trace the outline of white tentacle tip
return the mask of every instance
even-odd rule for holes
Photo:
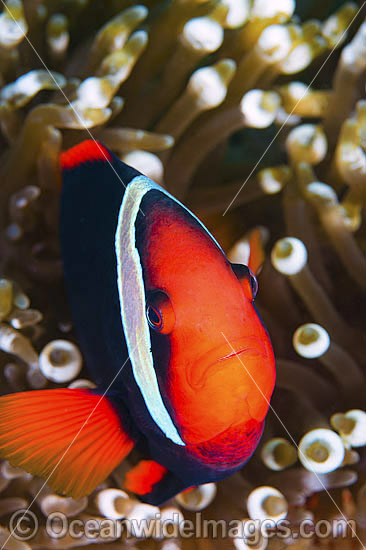
[[[184,27],[182,35],[182,40],[186,45],[195,50],[207,53],[214,52],[221,46],[223,39],[223,29],[219,23],[207,17],[199,17],[189,20]]]
[[[82,367],[82,357],[80,352],[76,345],[69,341],[65,340],[55,340],[48,343],[42,351],[39,358],[39,365],[41,371],[46,378],[57,383],[64,383],[69,382],[78,376]]]
[[[246,124],[248,127],[261,128],[265,128],[271,125],[274,121],[281,102],[280,97],[276,92],[270,92],[257,89],[253,89],[244,95],[241,101],[240,107],[245,117]]]
[[[299,355],[305,358],[316,358],[322,356],[328,349],[330,345],[330,338],[328,333],[324,328],[317,324],[313,323],[308,323],[299,327],[295,332],[293,336],[293,344],[294,348]]]
[[[339,413],[333,415],[330,421],[333,428],[337,430],[337,431],[346,445],[350,447],[359,447],[366,446],[366,412],[359,409],[352,409],[343,414]]]
[[[258,50],[259,54],[267,63],[272,64],[279,62],[285,58],[290,52],[292,45],[291,35],[288,29],[283,25],[271,25],[263,30],[255,47]]]
[[[214,499],[216,495],[217,491],[216,485],[213,483],[207,483],[187,491],[183,491],[175,497],[177,502],[185,509],[191,511],[198,511],[202,510],[206,508],[211,504]]]
[[[141,150],[134,150],[127,153],[122,156],[122,160],[127,164],[131,166],[155,182],[162,184],[163,181],[164,171],[163,163],[158,156],[150,152]]]
[[[247,507],[250,518],[254,520],[259,520],[265,523],[266,520],[270,520],[271,524],[275,521],[276,525],[286,518],[288,511],[288,504],[286,499],[282,493],[274,487],[268,486],[261,486],[254,489],[249,495],[247,501]]]
[[[105,489],[96,494],[95,503],[99,512],[108,519],[117,520],[125,518],[129,514],[135,503],[128,495],[127,493],[119,489]]]
[[[261,457],[264,464],[270,469],[274,471],[280,471],[295,464],[297,460],[297,449],[289,441],[283,438],[273,438],[266,442],[263,447],[261,453]]]
[[[271,0],[270,2],[267,0],[254,0],[253,6],[250,14],[252,18],[273,18],[281,14],[287,17],[291,17],[294,12],[295,8],[295,0]]]
[[[310,200],[317,201],[320,205],[325,206],[336,205],[338,202],[337,194],[331,186],[326,184],[322,182],[311,182],[306,188],[306,193]]]
[[[287,237],[277,241],[272,249],[271,258],[272,263],[276,270],[287,276],[295,275],[301,271],[305,266],[307,262],[307,249],[301,240],[293,237]]]
[[[321,162],[325,157],[327,152],[328,146],[327,140],[324,132],[321,127],[311,124],[302,124],[293,129],[289,134],[286,141],[287,150],[296,162],[306,162],[312,165],[315,165]]]
[[[223,5],[227,7],[228,11],[224,25],[226,29],[227,28],[234,29],[239,27],[243,25],[247,20],[249,16],[250,8],[250,0],[222,0]]]
[[[304,435],[300,442],[298,447],[299,459],[305,468],[310,471],[317,473],[328,473],[333,471],[340,467],[343,461],[345,453],[345,449],[342,439],[332,430],[325,428],[318,428],[310,431]]]
[[[230,59],[223,59],[214,65],[197,69],[192,75],[188,83],[187,88],[188,93],[195,97],[198,105],[202,109],[211,109],[221,104],[225,98],[227,93],[227,88],[236,70],[236,63]]]

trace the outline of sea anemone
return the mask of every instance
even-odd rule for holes
[[[158,548],[162,550],[232,548],[306,549],[318,545],[330,548],[362,548],[366,541],[365,429],[365,352],[362,339],[364,317],[361,302],[366,286],[364,215],[366,200],[366,101],[365,96],[366,42],[365,3],[303,2],[292,0],[147,0],[138,6],[128,2],[85,0],[6,0],[0,14],[0,394],[49,387],[93,388],[82,360],[64,295],[57,223],[60,187],[59,152],[89,137],[97,138],[123,159],[182,199],[207,225],[233,261],[247,263],[250,251],[256,253],[259,288],[256,304],[272,338],[277,364],[277,382],[261,445],[244,469],[228,480],[188,490],[160,509],[139,502],[124,489],[127,460],[90,496],[77,501],[53,493],[43,481],[3,461],[0,465],[0,545],[3,550],[58,549],[109,543],[106,548]],[[46,528],[46,518],[58,511],[75,520],[116,520],[120,528],[94,537],[85,534],[52,538]],[[235,519],[244,530],[255,520],[275,520],[264,533],[255,528],[247,537],[197,532],[201,519],[227,523]],[[27,506],[40,526],[35,536],[24,540],[12,517]],[[194,522],[197,536],[187,538],[174,528],[186,518]],[[122,519],[150,519],[154,527],[146,534]],[[315,520],[341,520],[323,538]],[[312,524],[311,538],[301,537],[301,522]],[[281,524],[285,519],[292,529],[281,537]],[[172,534],[161,528],[169,523]]]

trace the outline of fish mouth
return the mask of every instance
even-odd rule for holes
[[[248,351],[251,352],[251,351],[257,354],[258,354],[258,351],[253,348],[250,348],[246,347],[233,352],[225,356],[218,359],[218,361],[222,361],[238,356],[243,353]],[[260,355],[262,355],[261,352]]]
[[[246,345],[243,345],[243,341],[234,341],[223,346],[212,349],[206,356],[202,357],[194,363],[187,373],[187,381],[193,389],[198,390],[203,387],[207,378],[210,374],[214,374],[220,370],[227,367],[227,363],[236,358],[241,363],[244,370],[248,373],[248,369],[240,356],[244,356],[249,359],[260,358],[265,363],[271,359],[268,352],[257,337],[246,338]]]

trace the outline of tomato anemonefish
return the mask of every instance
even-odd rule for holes
[[[99,390],[59,389],[27,392],[0,397],[0,457],[36,475],[43,476],[54,490],[77,499],[92,492],[137,445],[147,458],[127,473],[125,486],[146,502],[158,505],[188,487],[222,479],[240,469],[253,453],[260,439],[275,380],[274,358],[269,338],[253,305],[257,281],[247,266],[231,264],[214,238],[193,214],[161,187],[121,161],[100,143],[86,141],[61,154],[63,178],[60,231],[66,284],[74,323],[86,363]]]

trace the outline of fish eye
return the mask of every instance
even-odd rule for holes
[[[239,281],[242,285],[245,294],[250,301],[254,300],[257,294],[258,288],[258,284],[257,279],[253,273],[248,266],[240,264],[231,264],[232,269],[234,273],[237,277]]]
[[[168,296],[163,291],[153,291],[148,294],[146,306],[146,316],[150,327],[161,334],[168,334],[173,330],[175,323],[175,313],[171,302]]]
[[[160,329],[162,325],[162,317],[160,313],[156,308],[151,305],[147,305],[147,310],[146,312],[148,321],[150,326],[155,329]]]

